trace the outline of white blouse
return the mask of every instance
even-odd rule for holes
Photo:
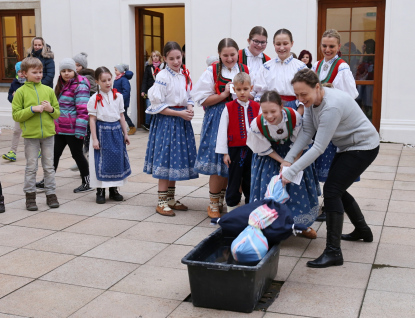
[[[276,90],[280,95],[295,96],[294,90],[291,81],[296,73],[300,70],[307,67],[303,62],[294,58],[292,55],[283,61],[277,57],[265,63],[256,76],[254,80],[252,96],[255,96],[255,101],[259,101],[266,90]]]
[[[248,48],[245,48],[245,53],[247,57],[247,65],[249,69],[251,78],[251,80],[252,82],[254,78],[261,68],[263,64],[263,57],[264,57],[263,53],[261,53],[257,56],[255,56],[250,52]]]
[[[338,69],[338,73],[335,78],[333,82],[333,87],[343,91],[349,94],[353,99],[357,98],[359,94],[356,88],[355,80],[348,64],[343,62]],[[334,58],[326,62],[324,58],[321,66],[321,70],[319,76],[319,80],[324,80],[327,76],[333,63],[338,57],[338,54]],[[311,69],[315,72],[317,71],[317,66],[318,62],[316,62]],[[327,70],[324,70],[324,65],[328,64]]]
[[[209,66],[202,74],[196,84],[193,88],[191,95],[194,101],[199,103],[200,107],[202,104],[209,96],[217,94],[215,90],[215,84],[213,74],[213,67]],[[228,70],[223,64],[222,67],[221,73],[224,78],[228,78],[232,81],[236,74],[240,73],[239,67],[237,63],[235,63],[231,70]],[[232,99],[237,99],[236,94],[232,94]]]
[[[102,101],[103,105],[98,101],[95,108],[96,97],[98,93],[96,93],[90,97],[87,106],[88,114],[91,115],[96,116],[98,120],[106,122],[115,122],[120,120],[120,114],[124,112],[124,105],[123,96],[119,93],[116,94],[117,98],[114,100],[113,96],[113,92],[111,90],[107,93],[100,91],[102,97]]]
[[[228,154],[228,134],[229,118],[229,114],[228,109],[229,108],[225,107],[222,112],[219,125],[215,152],[221,154]],[[247,111],[249,105],[249,101],[247,102],[243,102],[238,99],[237,101],[240,105],[244,107],[244,111],[245,123],[248,123],[249,127],[246,127],[247,131],[249,131],[250,124],[249,121]],[[238,120],[236,117],[234,120]]]
[[[158,73],[154,85],[148,90],[148,97],[152,106],[147,108],[146,113],[151,114],[156,114],[170,106],[182,106],[187,107],[188,104],[195,105],[190,96],[190,84],[186,84],[186,78],[182,73],[182,69],[180,69],[180,73],[174,72],[171,68],[167,67]]]
[[[271,142],[262,134],[257,125],[257,121],[255,120],[251,122],[251,127],[248,133],[247,144],[252,151],[260,156],[269,155],[273,150],[271,146]],[[267,122],[264,117],[264,125],[268,126],[268,129],[272,138],[276,140],[281,140],[281,144],[284,143],[283,139],[286,139],[288,136],[287,124],[288,118],[285,111],[282,109],[282,121],[277,125],[272,125]],[[298,112],[294,111],[296,116],[296,125],[293,130],[293,134],[291,135],[290,139],[293,143],[295,141],[299,133],[302,129],[302,116]],[[276,133],[279,129],[283,130],[281,134]]]

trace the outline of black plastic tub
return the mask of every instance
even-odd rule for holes
[[[260,262],[256,264],[245,265],[239,264],[233,259],[230,249],[234,237],[224,237],[220,228],[200,243],[182,259],[182,264],[187,264],[191,291],[191,298],[194,306],[249,313],[253,311],[257,303],[263,294],[269,287],[276,275],[278,270],[279,252],[279,245],[274,245]]]

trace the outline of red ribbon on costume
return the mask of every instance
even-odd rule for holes
[[[113,95],[113,99],[115,100],[116,99],[116,95],[118,92],[116,88],[114,88],[112,89]]]
[[[103,103],[102,99],[103,101],[103,98],[101,94],[97,94],[96,97],[96,99],[94,109],[98,108],[97,107],[98,102],[101,102],[102,107],[104,107]]]
[[[190,82],[190,90],[192,90],[192,81],[190,77],[190,73],[188,69],[187,70],[184,64],[182,66],[183,68],[182,73],[185,77],[186,81],[186,91],[188,87],[188,85]]]
[[[155,67],[155,69],[153,75],[154,76],[155,76],[161,71],[159,67]]]

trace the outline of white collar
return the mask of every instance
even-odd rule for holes
[[[168,66],[167,65],[165,69],[171,74],[174,76],[179,75],[181,75],[182,68],[180,68],[179,73],[174,71],[175,70],[173,70]]]
[[[231,70],[238,69],[239,71],[239,68],[238,63],[234,63],[236,64],[231,68]],[[223,62],[222,65],[222,69],[225,69],[229,71],[228,69],[224,64]]]
[[[290,63],[293,59],[294,58],[292,54],[290,56],[283,61],[281,61],[277,55],[276,59],[276,63],[280,62],[286,64]]]
[[[280,123],[276,125],[272,125],[268,123],[268,122],[264,117],[264,124],[268,126],[273,126],[278,127],[282,124],[288,121],[288,118],[286,113],[283,108],[282,111],[282,119]]]
[[[241,106],[245,107],[245,108],[249,106],[249,100],[246,102],[240,101],[242,100],[237,99],[237,101]]]
[[[336,56],[330,60],[326,62],[324,58],[323,59],[323,64],[327,63],[331,65],[332,64],[334,64],[332,63],[340,57],[336,54]]]
[[[243,50],[245,50],[245,53],[247,57],[261,58],[262,60],[263,56],[263,54],[262,51],[259,55],[255,56],[250,52],[248,47],[247,47]]]

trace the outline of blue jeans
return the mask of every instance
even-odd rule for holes
[[[150,125],[151,119],[151,117],[152,115],[145,113],[145,123],[146,125]],[[150,100],[148,98],[144,101],[146,101],[146,109],[151,106]]]

